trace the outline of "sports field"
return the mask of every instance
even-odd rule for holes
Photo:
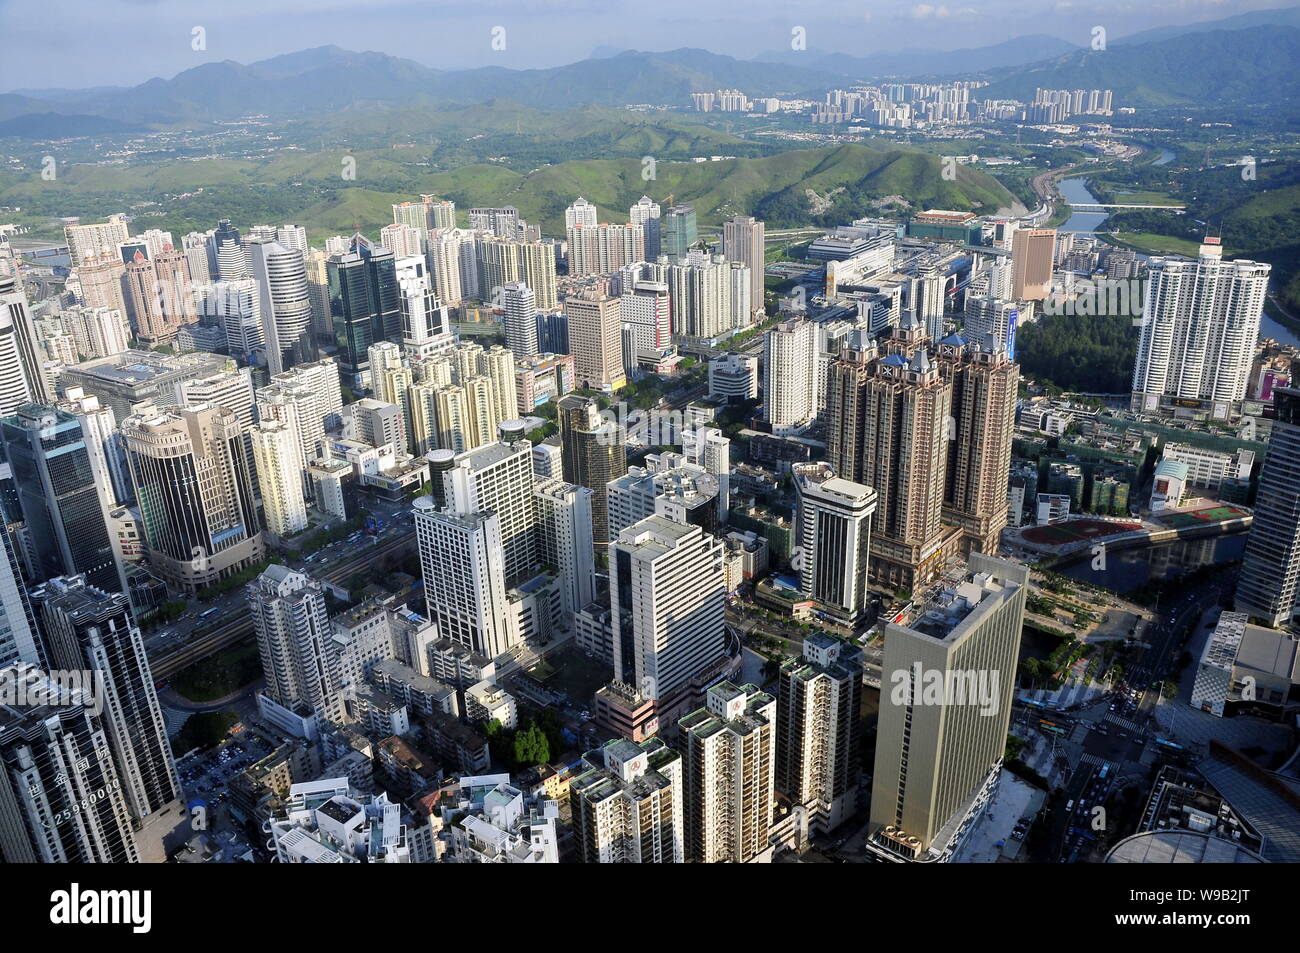
[[[1188,527],[1207,522],[1216,522],[1238,518],[1250,515],[1248,510],[1229,504],[1218,504],[1196,510],[1170,514],[1159,517],[1159,521],[1167,527],[1175,529]]]
[[[1021,535],[1026,541],[1041,545],[1062,545],[1089,539],[1120,534],[1142,529],[1139,523],[1126,523],[1087,519],[1079,519],[1062,523],[1031,527],[1021,531]]]

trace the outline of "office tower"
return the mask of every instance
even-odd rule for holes
[[[564,303],[564,312],[567,318],[570,352],[575,358],[576,383],[579,388],[609,391],[619,390],[626,382],[622,361],[621,320],[621,300],[596,291],[585,291],[567,298]]]
[[[413,257],[424,257],[424,231],[404,224],[391,224],[380,229],[379,245],[391,252],[396,258]]]
[[[228,219],[221,219],[213,233],[212,241],[217,265],[216,276],[223,281],[232,281],[251,276],[240,233]]]
[[[937,360],[952,380],[951,426],[944,494],[943,517],[946,522],[963,529],[962,552],[976,551],[996,555],[1007,518],[1007,475],[1010,471],[1020,369],[997,338],[990,337],[983,342],[968,342],[955,335],[938,342]]]
[[[647,196],[642,196],[629,210],[629,224],[641,226],[644,234],[644,254],[647,261],[656,261],[661,253],[660,219],[661,207]]]
[[[687,860],[699,863],[745,863],[769,861],[771,856],[770,835],[773,815],[777,708],[775,699],[752,684],[738,686],[725,680],[706,691],[705,706],[677,721],[682,734]]]
[[[678,205],[670,207],[662,220],[662,232],[661,251],[671,259],[684,258],[698,239],[696,215],[693,205]]]
[[[90,447],[79,419],[48,405],[26,404],[16,414],[0,420],[0,435],[13,476],[38,576],[42,579],[62,575],[85,574],[91,583],[111,592],[125,591],[125,582],[115,556],[106,520],[107,510],[100,489],[107,490],[109,481],[100,447]]]
[[[507,601],[500,518],[494,512],[465,514],[436,511],[432,499],[424,497],[416,500],[415,523],[426,602],[426,614],[442,636],[492,659],[519,642],[511,623]]]
[[[593,227],[597,225],[598,217],[597,206],[580,196],[574,203],[565,210],[565,229],[570,229],[576,226],[583,227]]]
[[[0,678],[21,685],[29,697],[45,699],[37,704],[20,706],[0,704],[0,858],[6,863],[136,863],[139,857],[126,800],[119,791],[119,783],[102,717],[94,713],[94,703],[87,693],[56,684],[34,666],[24,663],[0,671]]]
[[[619,738],[584,756],[581,771],[569,786],[578,861],[585,863],[684,863],[684,797],[681,756],[657,737],[641,743]]]
[[[333,256],[328,262],[331,308],[340,365],[351,387],[365,386],[369,373],[368,348],[379,341],[402,342],[400,291],[396,273],[396,261],[390,250],[374,247],[360,235],[355,235],[347,254]]]
[[[860,747],[863,662],[860,648],[821,632],[805,637],[801,656],[781,663],[776,719],[777,743],[775,789],[792,803],[808,809],[810,829],[829,832],[854,815],[857,806],[861,758]]]
[[[408,357],[414,361],[426,360],[444,351],[453,345],[455,340],[448,308],[433,291],[430,275],[424,258],[410,257],[399,259],[396,264],[402,322],[402,345]]]
[[[1273,392],[1275,416],[1265,459],[1260,474],[1253,523],[1247,539],[1236,595],[1235,609],[1272,627],[1285,627],[1292,617],[1300,589],[1300,387],[1277,387]],[[1293,366],[1293,381],[1300,368]]]
[[[38,666],[44,663],[43,648],[37,635],[37,628],[22,578],[19,560],[9,533],[0,533],[0,670],[19,662],[26,662]]]
[[[602,418],[596,399],[570,394],[558,401],[558,428],[563,456],[563,469],[565,481],[592,489],[592,521],[594,542],[599,546],[609,541],[607,483],[627,473],[626,432],[616,421]]]
[[[267,528],[270,533],[281,538],[293,536],[305,530],[308,524],[304,494],[303,461],[298,436],[291,427],[279,421],[269,420],[259,422],[251,432],[252,444],[252,456],[255,463]]]
[[[563,577],[562,602],[564,613],[577,613],[595,599],[595,571],[592,520],[592,491],[588,488],[565,482],[559,478],[538,479],[533,486],[536,511],[536,533],[537,555],[541,562],[556,567]]]
[[[503,317],[502,322],[505,334],[506,344],[517,360],[527,360],[538,354],[537,325],[537,309],[534,294],[524,282],[510,282],[503,287],[502,298]]]
[[[284,224],[275,228],[273,235],[275,241],[290,248],[306,253],[308,249],[306,231],[304,226]]]
[[[722,544],[700,528],[655,514],[627,527],[609,545],[609,556],[614,680],[632,688],[667,711],[679,705],[695,690],[698,677],[726,654]]]
[[[795,569],[799,574],[801,590],[823,610],[844,624],[855,628],[863,619],[869,604],[868,578],[871,519],[876,510],[876,492],[869,487],[838,477],[827,463],[805,463],[792,466],[796,505],[796,534],[799,556]]]
[[[730,449],[731,441],[717,427],[701,427],[694,430],[690,441],[683,435],[685,455],[688,461],[698,466],[717,480],[718,525],[725,524],[729,519],[730,497],[729,493],[731,464]]]
[[[670,347],[672,334],[672,315],[668,283],[638,280],[625,287],[620,299],[620,320],[634,331],[637,354],[662,354]]]
[[[749,216],[738,216],[723,224],[723,252],[728,261],[744,263],[748,268],[752,307],[758,309],[762,307],[764,296],[765,252],[765,224]]]
[[[598,224],[568,226],[567,234],[569,275],[582,276],[597,274],[611,274],[628,265],[645,260],[644,230],[638,225]]]
[[[1135,361],[1130,409],[1140,413],[1160,413],[1228,420],[1239,416],[1254,355],[1271,265],[1242,260],[1224,261],[1219,239],[1205,239],[1196,261],[1179,258],[1154,258],[1150,260],[1137,355]]]
[[[502,439],[457,455],[450,468],[442,472],[444,499],[449,510],[466,516],[491,511],[498,519],[505,585],[511,589],[531,577],[538,565],[536,533],[537,505],[533,491],[531,442],[523,439],[513,440]]]
[[[1012,297],[1018,301],[1039,300],[1046,298],[1051,288],[1054,249],[1056,236],[1055,229],[1040,228],[1036,229],[1017,229],[1012,238],[1012,258],[1013,278]]]
[[[263,351],[265,343],[261,312],[261,296],[256,282],[250,278],[231,281],[217,281],[197,291],[201,311],[205,318],[212,318],[223,328],[228,352],[249,363],[255,363],[257,353]]]
[[[234,411],[210,405],[166,411],[153,410],[126,418],[120,426],[126,442],[128,462],[140,509],[150,565],[172,585],[192,592],[263,558],[263,541],[254,504],[242,427]]]
[[[347,406],[353,424],[348,432],[352,438],[373,447],[379,448],[389,445],[396,451],[402,451],[406,444],[405,425],[401,408],[393,404],[371,398],[364,398]]]
[[[786,434],[800,431],[810,423],[816,414],[816,392],[817,326],[809,321],[799,319],[779,323],[764,336],[764,416],[776,434]]]
[[[32,604],[40,619],[51,668],[96,672],[96,690],[101,693],[105,727],[121,786],[132,816],[141,820],[177,800],[181,792],[169,740],[156,694],[141,632],[134,620],[128,596],[123,592],[108,593],[88,583],[84,575],[53,578],[32,592]]]
[[[129,236],[125,214],[110,215],[106,223],[80,224],[66,225],[63,230],[73,268],[78,268],[102,259],[110,258],[115,255],[118,244],[128,240]]]
[[[297,364],[315,360],[318,352],[311,328],[312,312],[303,253],[275,242],[253,242],[247,246],[249,270],[259,289],[263,336],[268,369],[271,374],[277,374]]]
[[[971,553],[965,580],[919,606],[907,621],[887,624],[881,670],[881,703],[877,733],[869,825],[870,843],[898,860],[943,860],[959,845],[965,830],[995,789],[1006,745],[1030,569],[980,553]]]
[[[7,263],[0,262],[0,415],[8,416],[27,401],[48,399],[49,389],[43,371],[30,310],[18,276]]]
[[[333,635],[327,611],[323,584],[310,576],[281,565],[271,565],[245,588],[248,609],[254,623],[265,680],[264,696],[290,716],[285,718],[280,711],[259,701],[259,708],[276,720],[276,725],[302,737],[304,731],[294,729],[295,716],[304,724],[333,715],[331,686],[325,670],[326,648]]]
[[[499,421],[513,420],[518,413],[518,398],[516,386],[515,363],[514,355],[507,347],[496,345],[481,353],[478,360],[479,373],[490,381],[496,406],[496,416]]]

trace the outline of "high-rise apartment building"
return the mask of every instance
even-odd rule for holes
[[[267,528],[269,532],[281,538],[291,537],[305,530],[308,524],[304,488],[304,465],[298,436],[290,426],[278,420],[266,420],[258,423],[251,431],[252,455],[256,468]]]
[[[535,298],[530,288],[523,282],[510,282],[503,287],[502,301],[503,315],[502,322],[505,334],[506,344],[517,360],[529,360],[538,353],[537,321],[537,310]]]
[[[582,863],[680,863],[684,861],[684,787],[681,756],[657,737],[641,743],[619,738],[584,756],[582,772],[569,785],[578,858]]]
[[[536,511],[538,557],[543,563],[556,567],[564,580],[561,594],[563,611],[575,613],[586,607],[595,597],[595,574],[592,517],[592,490],[554,477],[535,481],[533,489]]]
[[[567,232],[569,275],[582,276],[597,274],[610,274],[628,265],[645,260],[644,231],[640,225],[598,224],[594,223],[588,224],[576,224],[568,227]]]
[[[793,804],[803,806],[809,813],[809,828],[826,832],[834,829],[854,815],[859,792],[862,676],[864,667],[860,648],[822,632],[805,637],[801,656],[785,660],[780,669],[776,719],[777,745],[775,788]]]
[[[770,841],[774,802],[777,706],[775,699],[752,684],[739,686],[725,680],[707,690],[704,707],[680,719],[686,798],[685,820],[687,860],[699,863],[749,863],[770,861],[772,850]]]
[[[315,718],[332,716],[334,703],[325,663],[327,646],[333,634],[326,608],[325,591],[321,583],[310,576],[281,565],[271,565],[245,588],[246,600],[256,633],[266,686],[263,693],[274,705],[260,704],[260,708],[282,727],[299,736],[305,735],[302,725],[314,725]]]
[[[655,262],[661,253],[661,240],[660,225],[661,207],[647,196],[643,196],[629,210],[629,223],[642,227],[645,259]]]
[[[723,253],[729,261],[742,263],[747,266],[751,295],[751,308],[762,309],[764,298],[765,255],[765,223],[750,216],[738,216],[723,224]]]
[[[817,411],[816,389],[818,345],[816,325],[806,320],[799,319],[784,322],[767,331],[764,341],[764,416],[776,434],[799,432],[812,421]]]
[[[971,553],[966,577],[917,606],[907,621],[887,624],[881,670],[881,703],[877,733],[869,827],[871,844],[887,856],[904,860],[944,860],[959,846],[966,829],[995,789],[1006,745],[1029,579],[1029,568],[979,553]]]
[[[633,331],[637,355],[661,355],[670,347],[672,339],[672,316],[669,284],[662,282],[637,280],[633,282],[630,288],[625,287],[620,299],[620,320]]]
[[[1141,413],[1178,415],[1225,421],[1239,417],[1255,351],[1271,265],[1244,260],[1224,261],[1219,239],[1206,239],[1195,261],[1179,258],[1150,259],[1133,380],[1130,410]]]

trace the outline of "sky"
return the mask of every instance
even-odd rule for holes
[[[244,63],[331,43],[351,50],[376,50],[444,69],[494,65],[512,68],[548,67],[581,60],[600,48],[652,50],[698,47],[743,58],[790,48],[793,28],[803,27],[808,50],[859,54],[901,48],[952,49],[992,44],[1025,34],[1046,33],[1086,47],[1097,25],[1114,38],[1154,27],[1222,18],[1260,9],[1294,5],[1294,0],[891,0],[352,0],[0,0],[0,90],[131,85],[174,74],[208,61],[233,60]]]

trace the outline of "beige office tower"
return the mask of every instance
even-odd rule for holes
[[[129,234],[125,214],[116,214],[109,217],[106,223],[67,225],[64,229],[72,268],[79,269],[86,265],[101,261],[116,259],[121,264],[117,248],[119,244],[128,240]]]
[[[592,518],[593,538],[598,549],[609,540],[607,483],[627,474],[626,431],[615,420],[602,418],[596,399],[570,393],[558,401],[558,435],[561,441],[563,473],[565,481],[592,489]]]
[[[462,236],[457,230],[431,235],[428,244],[427,257],[435,291],[441,304],[451,307],[459,306],[466,294],[462,282],[462,269],[461,258],[463,246],[473,247],[473,241]]]
[[[751,308],[761,311],[764,301],[765,249],[765,223],[748,216],[738,216],[723,224],[723,253],[729,261],[744,263],[748,267],[751,291]]]
[[[891,859],[918,861],[948,860],[958,848],[971,823],[995,791],[1006,744],[1029,577],[1029,568],[979,553],[971,553],[965,578],[915,608],[907,621],[886,625],[881,674],[881,693],[869,825],[869,846]]]
[[[497,344],[480,354],[478,361],[479,375],[489,378],[496,406],[496,416],[498,421],[512,420],[518,416],[518,404],[514,354],[506,347]]]
[[[862,651],[850,643],[821,632],[805,637],[801,657],[785,660],[780,669],[777,719],[776,790],[793,805],[803,806],[808,813],[808,826],[811,831],[829,832],[853,816],[857,808],[861,767],[861,703],[863,668]]]
[[[308,249],[304,254],[304,260],[311,311],[311,324],[312,332],[318,344],[332,346],[334,342],[334,333],[330,305],[328,275],[328,254],[320,249]]]
[[[771,329],[764,337],[764,390],[763,395],[764,415],[776,435],[798,432],[811,422],[817,412],[817,396],[816,392],[818,345],[817,324],[800,319],[782,323]]]
[[[572,780],[569,790],[578,861],[584,863],[680,863],[684,861],[684,831],[682,757],[656,736],[640,744],[627,739],[616,739],[583,757],[582,773]]]
[[[686,798],[686,854],[689,861],[704,863],[746,863],[771,861],[770,835],[773,818],[777,707],[775,699],[750,683],[739,687],[725,680],[706,691],[705,706],[677,721],[682,737]]]
[[[303,464],[297,434],[285,423],[271,420],[259,422],[252,432],[252,446],[267,528],[269,532],[281,538],[293,536],[307,529],[307,514],[304,493]]]
[[[1014,233],[1012,241],[1013,297],[1018,301],[1045,300],[1051,288],[1054,249],[1056,234],[1055,229],[1021,229]]]
[[[152,410],[126,418],[121,425],[131,477],[139,504],[150,566],[173,586],[194,592],[263,559],[264,544],[251,489],[250,466],[237,414],[224,408],[207,405],[163,412]]]
[[[622,357],[621,299],[595,291],[585,291],[567,298],[564,303],[564,311],[568,321],[570,352],[575,357],[575,384],[577,388],[610,391],[621,389],[626,382]]]
[[[118,260],[109,259],[88,263],[76,269],[81,291],[80,295],[82,303],[89,308],[106,308],[116,310],[125,315],[129,313],[122,285],[122,279],[125,273],[125,266]]]
[[[968,342],[954,334],[938,344],[937,361],[953,383],[951,436],[945,482],[943,520],[962,529],[962,555],[974,551],[995,555],[1007,520],[1008,482],[1012,453],[1019,374],[1019,366],[1011,360],[1001,342],[990,336],[983,342]]]

